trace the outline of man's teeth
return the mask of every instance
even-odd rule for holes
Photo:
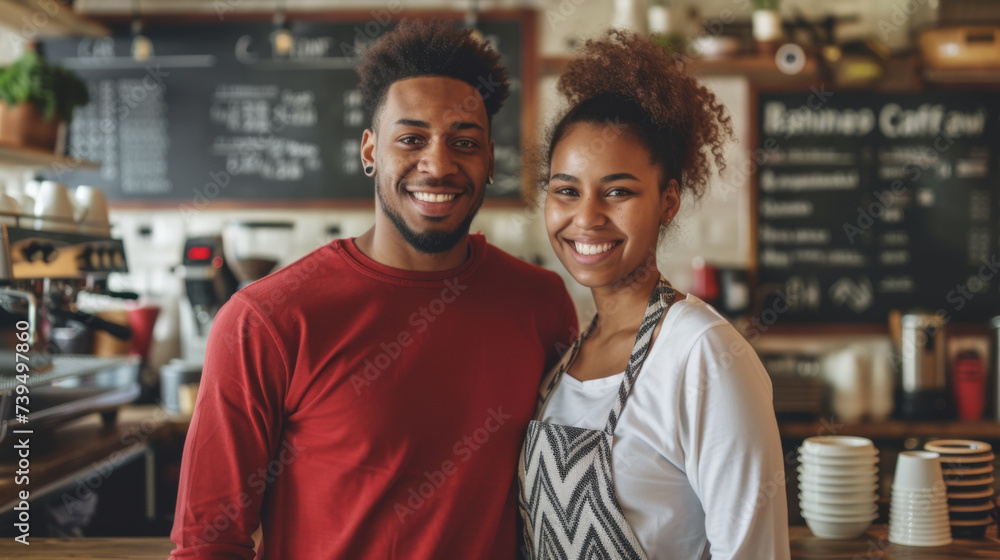
[[[426,202],[445,202],[453,200],[458,195],[454,194],[438,194],[422,192],[412,192],[413,196],[418,200]]]
[[[610,250],[616,243],[592,244],[583,244],[575,241],[574,244],[576,251],[583,255],[596,255]]]

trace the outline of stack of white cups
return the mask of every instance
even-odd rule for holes
[[[799,449],[799,496],[802,515],[813,534],[821,538],[841,539],[854,538],[865,532],[877,516],[878,452],[870,439],[850,436],[821,436],[806,439]]]
[[[927,451],[908,451],[899,453],[892,490],[889,525],[889,542],[910,546],[943,546],[952,542],[946,491],[939,454]]]

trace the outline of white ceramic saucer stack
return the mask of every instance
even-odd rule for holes
[[[899,454],[892,489],[889,525],[889,542],[910,546],[943,546],[952,542],[945,485],[938,453],[926,451],[907,451]]]
[[[806,439],[799,449],[799,496],[802,515],[813,534],[820,538],[845,539],[857,537],[865,532],[877,516],[878,452],[870,439],[850,436],[821,436]]]

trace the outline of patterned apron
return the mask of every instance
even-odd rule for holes
[[[615,427],[650,347],[653,332],[663,313],[673,301],[674,292],[669,283],[661,277],[649,300],[616,400],[603,431],[554,424],[532,420],[529,424],[518,466],[520,488],[519,507],[524,524],[524,535],[529,557],[534,560],[619,559],[646,560],[646,556],[621,510],[613,484],[612,461],[612,444]],[[582,343],[592,331],[597,320],[597,316],[568,354],[541,397],[543,405],[575,358]]]

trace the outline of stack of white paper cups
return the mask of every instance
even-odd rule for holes
[[[890,506],[889,539],[892,543],[911,546],[943,546],[952,542],[945,485],[938,453],[926,451],[907,451],[899,454],[897,462]]]

